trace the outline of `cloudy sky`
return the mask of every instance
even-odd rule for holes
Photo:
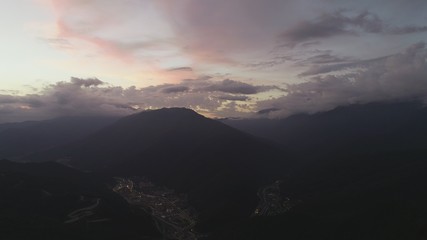
[[[397,101],[411,99],[427,100],[427,46],[427,1],[420,0],[181,0],[9,0],[0,2],[2,13],[0,17],[2,40],[0,46],[0,122],[42,119],[66,115],[97,114],[129,114],[143,109],[178,106],[191,108],[212,117],[285,117],[295,113],[324,111],[343,105],[376,101]]]

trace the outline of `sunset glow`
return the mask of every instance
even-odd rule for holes
[[[424,66],[410,64],[426,52],[423,41],[427,36],[427,16],[423,10],[427,5],[425,1],[405,5],[403,1],[346,1],[325,0],[283,1],[276,0],[262,1],[255,0],[211,1],[186,0],[182,1],[116,0],[109,1],[95,0],[20,0],[0,2],[0,7],[5,11],[0,18],[4,36],[0,47],[2,68],[0,86],[2,98],[19,99],[35,94],[44,102],[45,94],[53,90],[59,82],[70,82],[70,78],[89,79],[95,78],[104,82],[97,91],[108,91],[119,88],[124,92],[139,91],[138,97],[120,99],[120,104],[158,107],[179,106],[202,109],[213,116],[227,117],[252,115],[264,109],[279,109],[270,113],[271,117],[284,116],[297,112],[316,112],[355,102],[368,102],[375,99],[400,98],[400,94],[388,93],[384,96],[377,96],[383,89],[370,93],[357,91],[349,96],[336,96],[335,89],[339,89],[354,73],[370,71],[371,63],[383,66],[380,75],[388,77],[387,67],[395,61],[386,58],[397,58],[406,54],[408,67],[425,73]],[[0,121],[20,119],[12,103],[0,100],[0,110],[14,113]],[[318,83],[323,81],[337,86],[328,88]],[[149,99],[153,93],[146,93],[157,88],[156,99]],[[301,103],[321,96],[315,103]],[[164,87],[172,87],[176,91],[158,90]],[[385,78],[386,85],[394,79]],[[84,92],[95,90],[79,89]],[[427,88],[423,81],[422,88]],[[154,105],[146,103],[155,101]],[[52,114],[45,113],[46,118]]]

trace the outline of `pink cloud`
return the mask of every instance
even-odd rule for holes
[[[105,1],[93,0],[51,0],[49,3],[55,14],[56,18],[57,38],[71,40],[83,41],[92,45],[93,49],[108,57],[122,61],[127,64],[138,62],[142,59],[138,55],[142,50],[155,51],[168,51],[172,43],[166,39],[160,39],[155,36],[147,36],[143,38],[134,37],[144,35],[146,30],[151,27],[145,22],[140,24],[145,26],[135,25],[134,21],[141,15],[140,11],[145,5],[138,1],[126,1],[110,0],[107,5]],[[148,59],[144,59],[144,64],[147,64]]]
[[[128,27],[132,27],[137,34],[135,36],[147,35],[144,31],[148,29],[150,33],[163,31],[170,28],[172,39],[167,44],[182,58],[188,58],[193,61],[203,64],[210,63],[237,67],[241,66],[242,59],[246,61],[248,56],[253,57],[253,52],[268,52],[274,47],[277,35],[284,30],[281,22],[291,16],[294,3],[290,1],[276,0],[263,1],[255,0],[224,0],[208,1],[190,0],[174,1],[166,0],[148,1],[144,0],[136,1],[124,1],[112,0],[107,2],[99,0],[52,0],[51,4],[57,16],[57,24],[59,33],[62,37],[81,40],[90,43],[103,52],[107,56],[130,63],[136,60],[137,52],[145,47],[137,48],[127,46],[124,40],[129,36],[123,36],[119,32]],[[127,25],[142,15],[151,15],[156,16],[145,21]],[[165,21],[164,28],[156,28],[155,23]],[[104,32],[112,32],[114,37],[106,38]]]
[[[58,19],[56,23],[57,28],[58,32],[58,37],[60,38],[71,39],[69,38],[81,40],[88,42],[92,44],[97,48],[102,50],[104,54],[115,59],[118,59],[127,63],[132,63],[135,59],[131,52],[125,50],[119,47],[117,43],[99,37],[93,36],[86,34],[80,33],[76,31],[66,24],[63,19]]]
[[[290,16],[293,4],[289,1],[277,0],[262,1],[256,0],[222,0],[210,1],[188,0],[178,1],[160,0],[156,2],[166,18],[168,18],[174,30],[178,40],[183,47],[183,51],[191,57],[198,61],[203,61],[235,65],[240,62],[242,57],[255,51],[271,50],[275,44],[277,34],[282,30],[283,26],[280,22]]]

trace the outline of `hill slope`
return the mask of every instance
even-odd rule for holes
[[[100,179],[56,163],[15,163],[1,159],[0,164],[0,239],[7,239],[140,239],[160,237],[149,215],[143,214],[135,215],[124,200],[105,186]]]
[[[68,164],[81,169],[104,173],[110,176],[145,176],[156,183],[163,185],[189,195],[190,201],[195,208],[200,211],[202,220],[211,221],[206,225],[215,226],[223,222],[249,216],[258,203],[256,192],[258,187],[284,175],[288,160],[285,153],[272,144],[236,130],[217,121],[206,118],[191,110],[178,108],[172,108],[144,112],[126,117],[88,137],[78,142],[38,155],[37,159],[48,160],[67,159]]]
[[[427,201],[427,178],[425,174],[427,167],[427,141],[425,137],[427,133],[427,110],[421,103],[409,102],[406,103],[378,103],[343,107],[327,112],[310,115],[299,115],[280,120],[257,120],[233,121],[232,125],[280,142],[289,148],[288,150],[297,152],[304,161],[300,161],[290,176],[282,185],[282,191],[286,192],[299,202],[292,211],[284,215],[271,218],[257,218],[242,224],[237,232],[229,231],[219,238],[226,239],[229,235],[237,238],[258,239],[273,237],[291,239],[427,239],[427,219],[425,214],[427,210],[423,202]]]

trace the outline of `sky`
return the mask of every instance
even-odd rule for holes
[[[1,31],[0,58],[0,122],[35,120],[71,115],[126,115],[146,109],[166,107],[189,107],[209,117],[262,117],[281,118],[298,113],[313,113],[355,103],[365,103],[378,101],[427,100],[427,49],[425,45],[427,38],[427,1],[420,0],[179,0],[7,0],[0,3],[3,12],[0,16]]]

